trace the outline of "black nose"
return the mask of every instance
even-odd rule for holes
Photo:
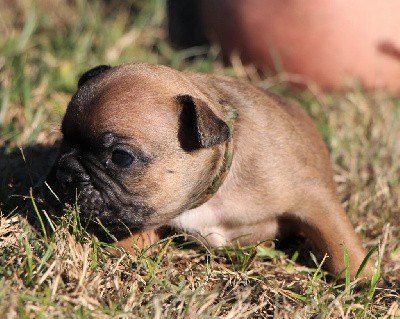
[[[74,156],[74,154],[66,154],[61,156],[58,162],[58,167],[56,173],[56,178],[60,185],[63,190],[66,190],[72,187],[76,188],[76,187],[84,185],[90,183],[90,177],[85,171],[83,167],[79,162]]]
[[[71,173],[60,169],[58,169],[56,173],[56,177],[62,189],[65,190],[71,187],[73,183],[73,178]]]

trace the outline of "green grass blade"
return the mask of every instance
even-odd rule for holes
[[[39,221],[41,228],[46,244],[48,243],[48,240],[46,228],[41,215],[36,204],[35,198],[33,196],[32,188],[30,188],[30,196],[31,202],[33,206],[35,213]]]
[[[360,278],[361,275],[368,263],[371,258],[373,253],[378,249],[378,244],[370,249],[365,257],[362,262],[358,269],[356,274],[356,278]]]
[[[350,265],[349,256],[347,248],[345,244],[343,244],[344,263],[345,269],[344,268],[345,279],[345,286],[347,290],[350,286],[351,279],[350,274]]]

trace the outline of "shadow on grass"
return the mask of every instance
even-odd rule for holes
[[[30,189],[38,189],[44,181],[46,176],[54,162],[57,156],[60,143],[58,142],[52,145],[34,144],[10,150],[6,147],[0,147],[0,210],[6,216],[16,211],[27,203],[26,197],[30,195]]]

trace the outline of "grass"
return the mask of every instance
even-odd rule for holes
[[[282,76],[260,80],[254,72],[235,62],[232,68],[224,67],[220,61],[217,48],[210,48],[204,56],[205,48],[177,51],[168,44],[165,28],[164,2],[160,0],[133,1],[132,6],[95,1],[19,0],[8,6],[6,1],[0,2],[0,294],[0,318],[208,318],[217,317],[236,318],[265,317],[288,318],[396,318],[400,317],[400,98],[384,91],[366,92],[355,84],[351,92],[323,94],[313,87],[301,92],[286,87]],[[80,74],[92,66],[141,61],[166,64],[178,69],[248,77],[259,85],[299,101],[318,124],[330,148],[339,192],[350,217],[367,248],[379,247],[372,257],[380,263],[380,272],[363,286],[347,278],[344,283],[332,281],[309,253],[307,245],[296,240],[278,249],[262,246],[237,249],[208,250],[201,246],[183,241],[166,241],[158,245],[158,253],[112,256],[105,245],[84,232],[73,208],[55,227],[54,234],[39,235],[26,221],[12,213],[33,200],[40,211],[40,199],[30,196],[30,189],[45,176],[57,151],[60,121]]]

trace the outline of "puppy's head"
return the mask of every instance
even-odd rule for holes
[[[219,171],[223,161],[224,142],[230,138],[229,126],[222,120],[224,113],[181,73],[165,67],[139,64],[114,67],[100,66],[85,73],[78,82],[78,90],[69,104],[62,125],[63,140],[60,155],[48,178],[49,184],[62,200],[71,204],[79,203],[81,221],[87,222],[89,230],[104,238],[99,222],[119,240],[134,232],[164,224],[180,213],[192,207],[206,191]]]

